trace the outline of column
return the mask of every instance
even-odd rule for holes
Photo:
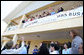
[[[12,45],[15,45],[16,44],[18,39],[18,35],[16,34],[15,34],[12,40],[14,44]]]
[[[21,20],[20,21],[19,26],[18,24],[18,28],[21,28],[23,24],[22,21],[25,20],[26,17],[27,19],[26,15],[23,15]]]

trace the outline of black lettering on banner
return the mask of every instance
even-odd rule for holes
[[[65,15],[61,14],[61,17]]]
[[[31,23],[30,24],[31,26]]]
[[[61,16],[59,15],[56,17],[59,18]]]
[[[73,13],[73,16],[77,15],[76,14],[76,13],[77,12]]]
[[[65,16],[67,16],[67,14],[60,14],[62,15],[58,15],[57,18]]]
[[[71,14],[73,13],[69,13],[69,16],[73,15]]]
[[[77,16],[80,15],[80,12],[77,12]]]
[[[33,23],[32,21],[31,26]]]
[[[67,14],[64,15],[67,16]]]
[[[38,23],[38,21],[35,22]]]

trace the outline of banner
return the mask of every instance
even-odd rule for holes
[[[27,22],[23,24],[23,29],[25,27],[36,26],[34,25],[39,25],[51,22],[60,21],[61,20],[73,18],[81,16],[83,16],[83,6],[77,8],[76,9],[65,11],[52,15],[38,19],[37,19],[33,21]]]
[[[7,28],[7,31],[12,30],[14,30],[18,28],[17,24],[16,26],[12,26]]]

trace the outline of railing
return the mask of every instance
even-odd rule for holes
[[[45,17],[38,19],[28,22],[27,22],[23,24],[23,28],[33,26],[47,23],[52,22],[54,22],[66,19],[74,18],[79,16],[83,16],[83,6],[76,8],[72,10],[64,11],[50,16]]]
[[[65,11],[52,15],[48,16],[38,19],[28,22],[24,23],[22,27],[23,28],[32,26],[44,24],[52,22],[54,22],[66,19],[74,18],[79,16],[83,16],[83,6],[77,8],[76,9]],[[7,28],[7,32],[8,31],[16,30],[18,28],[17,24],[16,26],[12,26]]]

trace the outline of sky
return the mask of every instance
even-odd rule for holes
[[[22,1],[1,1],[1,36],[2,34],[6,28],[7,26],[7,25],[3,20],[6,16],[16,8]]]

